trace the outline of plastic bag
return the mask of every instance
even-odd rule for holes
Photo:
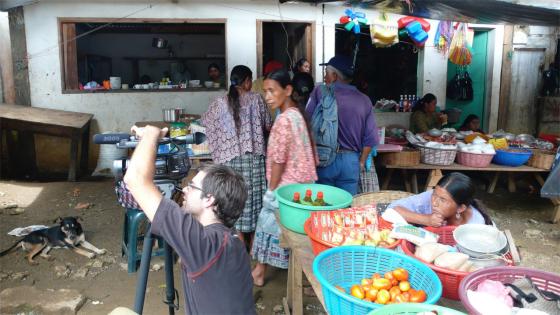
[[[552,199],[555,198],[560,198],[560,148],[559,148],[556,155],[555,160],[552,167],[552,171],[550,173],[541,190],[541,197]]]
[[[467,65],[471,64],[472,60],[472,55],[467,45],[467,28],[465,23],[460,23],[452,39],[449,57],[449,60],[453,63],[457,65]]]
[[[399,43],[398,34],[398,27],[396,22],[389,20],[385,14],[381,14],[379,18],[374,21],[370,27],[370,33],[372,40],[372,44],[378,47],[388,47],[395,44]]]

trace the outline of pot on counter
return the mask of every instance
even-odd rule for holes
[[[186,109],[182,108],[170,108],[166,109],[162,109],[163,115],[163,120],[166,122],[178,122],[182,116],[187,114]]]

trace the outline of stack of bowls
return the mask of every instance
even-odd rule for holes
[[[470,256],[470,260],[474,266],[484,268],[486,267],[507,265],[507,261],[503,257],[509,250],[507,239],[503,232],[492,226],[479,224],[466,224],[458,227],[453,231],[453,236],[456,242],[456,246],[459,251]]]

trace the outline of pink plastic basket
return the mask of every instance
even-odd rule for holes
[[[560,295],[560,275],[535,269],[519,267],[492,267],[479,270],[471,273],[462,280],[459,289],[459,295],[463,306],[467,309],[469,314],[480,314],[469,302],[467,296],[467,290],[476,290],[479,284],[486,279],[498,281],[505,283],[512,283],[517,279],[529,277],[534,284],[542,290],[549,291]]]
[[[458,165],[459,164],[470,167],[477,167],[481,168],[488,167],[492,160],[495,154],[483,154],[463,152],[459,151],[456,157]]]

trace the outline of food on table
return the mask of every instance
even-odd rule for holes
[[[340,291],[351,295],[357,298],[379,304],[406,303],[421,303],[425,301],[427,297],[425,291],[421,290],[416,290],[411,287],[408,276],[409,274],[407,270],[403,268],[397,268],[394,270],[387,272],[382,276],[378,273],[374,273],[371,278],[365,278],[360,281],[360,284],[355,284],[351,286],[348,292],[340,286],[334,286]]]
[[[323,198],[324,196],[322,191],[319,191],[317,194],[316,198],[312,203],[312,205],[317,206],[327,206],[327,204],[324,200]]]
[[[434,265],[444,268],[455,270],[459,270],[464,263],[469,259],[469,256],[463,253],[455,252],[445,252],[438,256],[434,261]]]
[[[292,202],[299,203],[297,204],[301,204],[300,195],[300,193],[299,192],[295,192],[293,198]]]
[[[305,196],[303,200],[300,199],[300,195],[301,196],[299,192],[295,192],[293,196],[292,202],[293,202],[308,206],[314,206],[321,207],[330,206],[332,205],[324,201],[324,195],[322,191],[317,192],[317,195],[315,200],[312,199],[312,191],[308,188],[305,193]]]
[[[302,200],[302,204],[305,205],[313,205],[313,201],[311,197],[312,195],[312,193],[310,189],[306,190],[304,199]]]
[[[436,258],[440,255],[448,251],[449,250],[449,246],[441,244],[434,242],[430,242],[416,247],[415,256],[428,263],[433,263]]]

